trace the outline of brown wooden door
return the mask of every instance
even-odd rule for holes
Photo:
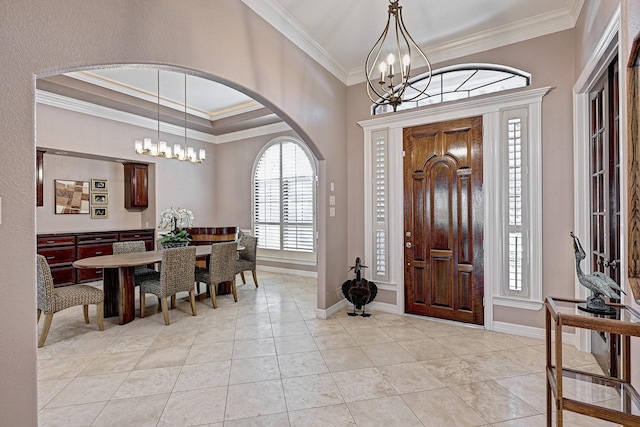
[[[483,234],[482,157],[482,117],[474,117],[404,129],[404,183],[405,267],[405,312],[483,325]]]

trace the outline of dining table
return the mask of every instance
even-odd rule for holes
[[[103,289],[105,298],[104,305],[104,317],[112,317],[119,316],[119,324],[127,324],[135,319],[135,286],[134,275],[135,267],[157,263],[162,261],[164,249],[159,250],[98,256],[80,259],[72,263],[75,268],[98,268],[103,269]],[[196,258],[204,258],[210,256],[212,245],[197,245],[196,250]]]

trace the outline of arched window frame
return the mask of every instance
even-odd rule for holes
[[[531,84],[531,74],[519,69],[503,65],[486,63],[469,63],[465,64],[458,64],[441,68],[432,72],[432,80],[427,91],[428,98],[417,101],[404,102],[397,107],[398,111],[411,109],[427,105],[432,105],[455,100],[472,98],[473,97],[517,88],[526,87]],[[509,74],[511,76],[504,78],[498,78],[490,83],[463,89],[463,87],[473,76],[482,71],[492,71]],[[445,90],[445,86],[442,82],[444,81],[447,74],[455,73],[462,71],[474,71],[474,74],[453,90]],[[526,84],[514,85],[505,89],[489,90],[481,93],[471,94],[472,91],[480,91],[481,88],[512,78],[518,78],[524,81]],[[371,108],[371,114],[375,115],[392,111],[391,107],[387,105],[379,105],[373,104]],[[429,73],[424,73],[413,78],[409,82],[410,86],[415,85],[428,78]],[[439,91],[435,92],[435,86],[439,84]],[[446,96],[451,99],[445,99]],[[440,97],[439,101],[436,97]],[[383,101],[383,97],[379,101]]]
[[[317,239],[317,167],[315,158],[313,154],[306,144],[297,138],[289,136],[280,136],[268,142],[261,150],[256,157],[252,170],[252,201],[251,205],[252,231],[258,238],[258,257],[262,260],[285,261],[289,263],[305,265],[316,265]],[[256,216],[256,172],[262,158],[268,150],[277,145],[281,145],[284,143],[293,143],[304,153],[309,161],[312,171],[312,201],[313,205],[312,244],[313,249],[311,252],[307,251],[287,250],[283,249],[283,210],[284,203],[280,203],[281,208],[280,215],[280,240],[279,249],[271,249],[262,247],[259,234],[256,228],[258,224]],[[280,198],[283,193],[282,175],[280,175]],[[280,169],[282,166],[282,150],[280,153]]]

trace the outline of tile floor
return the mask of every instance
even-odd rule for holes
[[[218,297],[219,309],[213,310],[208,299],[197,303],[198,316],[192,317],[188,302],[179,298],[177,308],[170,311],[171,326],[165,326],[154,296],[147,297],[149,316],[120,327],[115,319],[105,319],[105,331],[98,332],[93,307],[90,311],[92,324],[84,325],[81,308],[68,309],[56,315],[45,346],[38,350],[39,426],[174,426],[211,426],[222,427],[259,426],[501,426],[545,426],[544,342],[539,340],[490,332],[461,325],[377,312],[371,318],[350,317],[343,311],[326,320],[315,319],[316,279],[258,271],[260,287],[255,288],[250,277],[244,286],[238,277],[239,303],[234,303],[231,295]],[[564,357],[570,366],[599,370],[592,357],[567,346]],[[613,425],[566,412],[565,425],[582,426]],[[588,394],[593,401],[605,401],[614,398],[607,389],[586,391],[566,385],[569,393]]]

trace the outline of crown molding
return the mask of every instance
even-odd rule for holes
[[[473,35],[442,43],[423,47],[432,63],[437,63],[496,48],[522,41],[569,29],[574,27],[584,4],[585,0],[565,0],[563,9],[535,16]],[[337,78],[348,86],[364,82],[364,67],[346,71],[330,53],[316,42],[310,34],[276,1],[260,0],[241,0],[250,8]]]
[[[242,0],[242,2],[312,58],[341,81],[346,84],[349,74],[330,53],[313,38],[277,1],[259,0]]]
[[[68,97],[36,89],[36,102],[41,104],[76,112],[152,130],[157,133],[158,127],[157,120],[147,118]],[[187,129],[187,138],[214,144],[226,143],[254,137],[292,130],[286,123],[282,122],[217,136],[193,130]],[[184,137],[184,127],[166,123],[160,121],[160,132]]]
[[[573,3],[579,3],[579,5],[569,9],[559,10],[543,14],[474,34],[469,36],[425,47],[424,51],[432,64],[446,61],[531,39],[573,28],[579,15],[579,9],[584,4],[584,0],[567,0]],[[350,71],[347,82],[348,86],[364,82],[364,67]],[[412,61],[420,61],[417,56]]]

